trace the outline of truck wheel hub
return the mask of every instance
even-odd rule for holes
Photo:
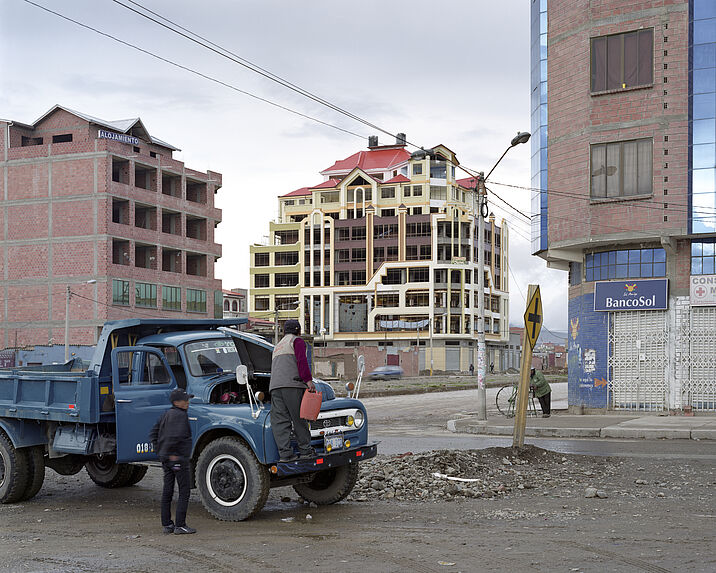
[[[224,506],[233,506],[241,502],[246,493],[247,485],[246,475],[243,466],[236,457],[229,454],[223,454],[214,458],[206,469],[206,486],[211,497],[218,503]]]

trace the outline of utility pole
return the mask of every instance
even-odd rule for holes
[[[478,219],[478,274],[477,287],[479,295],[478,300],[477,365],[478,387],[478,420],[483,421],[487,420],[485,377],[486,356],[484,322],[484,248],[485,244],[484,237],[484,222],[483,209],[487,202],[485,182],[490,176],[509,150],[517,145],[525,143],[530,139],[530,132],[520,132],[512,139],[510,145],[498,160],[485,177],[483,172],[478,172],[476,179],[476,185],[473,197],[477,196],[478,202],[477,208],[474,213]]]
[[[279,310],[278,305],[275,305],[274,318],[274,344],[275,346],[278,342],[279,338],[279,320],[278,322],[279,314]]]
[[[478,275],[477,279],[478,302],[477,310],[478,316],[477,343],[477,380],[478,386],[477,405],[478,421],[487,420],[487,412],[485,378],[486,351],[485,344],[484,317],[484,286],[484,247],[485,249],[483,206],[486,196],[484,173],[479,171],[475,191],[478,200],[477,211],[473,214],[477,217],[478,251],[477,271]]]
[[[66,287],[66,298],[65,321],[65,329],[64,336],[65,340],[64,351],[64,360],[66,364],[69,360],[69,321],[70,301],[71,293],[70,286],[69,283]]]

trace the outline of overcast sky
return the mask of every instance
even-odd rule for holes
[[[249,244],[262,241],[268,233],[268,222],[277,216],[277,196],[322,181],[319,171],[367,146],[367,137],[377,132],[275,84],[148,21],[109,0],[32,0],[144,49],[249,92],[360,135],[356,137],[302,118],[173,66],[41,10],[23,0],[0,0],[0,117],[30,123],[57,103],[108,120],[140,117],[151,134],[182,149],[174,155],[192,169],[222,172],[223,186],[215,200],[224,213],[216,234],[224,252],[215,269],[225,288],[248,287]],[[522,0],[403,1],[280,0],[141,0],[141,4],[274,73],[393,133],[405,132],[409,141],[428,148],[443,143],[455,152],[461,164],[487,173],[518,131],[529,131],[529,2]],[[545,325],[552,330],[567,330],[566,272],[547,270],[543,261],[530,255],[528,224],[517,215],[491,205],[498,218],[505,217],[511,229],[511,324],[520,324],[528,282],[540,284],[544,299]],[[491,188],[524,212],[530,213],[530,192],[498,186],[496,182],[530,186],[530,144],[512,149],[491,177]],[[392,143],[391,137],[379,133],[381,143]]]

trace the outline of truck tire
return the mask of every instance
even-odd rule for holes
[[[307,501],[316,503],[318,505],[327,505],[336,503],[347,497],[355,486],[359,472],[358,463],[352,463],[318,472],[311,481],[303,484],[298,484],[293,487],[297,494]]]
[[[40,490],[44,482],[45,472],[44,447],[40,446],[25,448],[28,459],[28,474],[27,486],[22,496],[18,501],[25,501],[34,497]]]
[[[28,476],[29,472],[29,463],[27,452],[23,449],[15,449],[10,439],[4,432],[0,430],[0,503],[14,503],[20,500],[27,487]]]
[[[145,476],[148,470],[148,466],[144,465],[132,465],[133,472],[131,478],[126,485],[128,486],[135,485],[141,481]]]
[[[269,478],[267,468],[259,463],[251,449],[239,439],[234,437],[223,437],[209,443],[199,455],[196,471],[196,480],[201,500],[207,511],[217,519],[225,521],[241,521],[249,518],[262,509],[269,494]]]
[[[104,456],[102,457],[93,457],[85,463],[85,468],[89,476],[95,484],[107,488],[116,488],[128,486],[134,474],[133,465],[121,463],[116,463],[114,456]]]

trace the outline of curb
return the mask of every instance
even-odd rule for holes
[[[591,438],[614,439],[669,439],[716,440],[716,429],[658,428],[627,428],[616,426],[612,426],[601,428],[568,428],[546,427],[529,427],[525,429],[525,436],[548,438]],[[454,433],[463,433],[494,436],[512,436],[514,427],[502,425],[490,425],[486,422],[481,423],[466,419],[457,419],[447,421],[447,429]]]

